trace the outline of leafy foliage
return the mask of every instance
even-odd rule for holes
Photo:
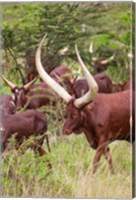
[[[26,55],[29,49],[36,49],[41,37],[46,33],[48,34],[46,44],[46,67],[51,69],[63,63],[67,63],[69,60],[76,61],[74,46],[77,42],[84,60],[90,67],[91,63],[91,56],[88,51],[91,40],[94,42],[94,53],[96,57],[102,57],[106,58],[115,53],[115,66],[122,62],[122,58],[124,63],[120,67],[125,68],[125,62],[128,66],[128,59],[127,55],[130,51],[130,42],[132,33],[131,26],[132,21],[131,10],[131,2],[108,2],[104,3],[90,2],[78,3],[74,2],[64,3],[32,2],[34,3],[13,3],[3,4],[3,19],[2,30],[4,42],[4,58],[5,62],[3,70],[8,65],[10,69],[16,68],[18,72],[22,70],[22,73],[25,74],[24,65]],[[63,55],[62,50],[67,47],[67,50]],[[33,52],[33,59],[35,55],[35,51]]]

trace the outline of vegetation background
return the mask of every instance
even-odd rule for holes
[[[115,56],[113,61],[105,72],[115,82],[121,82],[130,78],[130,62],[128,54],[133,52],[132,42],[134,37],[132,29],[133,18],[132,9],[132,2],[69,2],[58,3],[52,2],[49,3],[45,2],[30,2],[22,3],[1,3],[1,7],[3,14],[1,27],[3,48],[2,49],[2,73],[13,82],[22,85],[22,77],[26,76],[28,72],[26,66],[27,58],[34,58],[36,49],[40,40],[45,33],[48,33],[46,44],[45,55],[43,60],[46,70],[50,70],[59,65],[63,64],[70,67],[75,74],[78,73],[78,65],[75,53],[74,45],[78,44],[80,53],[90,72],[94,73],[92,66],[92,57],[101,58],[105,59],[113,55]],[[94,177],[91,176],[92,164],[92,160],[95,152],[89,146],[84,135],[76,136],[74,134],[67,136],[62,135],[62,131],[63,121],[59,120],[60,116],[63,117],[65,105],[59,102],[55,109],[47,106],[41,109],[47,114],[49,124],[48,131],[52,151],[46,158],[35,156],[31,150],[27,151],[27,146],[30,141],[25,141],[19,150],[15,150],[14,145],[14,138],[11,138],[9,149],[4,154],[1,164],[2,168],[1,191],[1,196],[8,197],[13,197],[17,196],[26,197],[44,197],[85,198],[132,198],[132,146],[126,142],[116,142],[110,145],[115,169],[115,175],[111,175],[104,159],[100,163],[98,174]],[[1,94],[11,94],[9,88],[2,82]],[[49,172],[45,165],[45,159],[49,159],[53,165],[53,169]],[[89,47],[91,42],[93,42],[93,54],[90,54]],[[66,53],[62,53],[64,49],[67,49]],[[55,133],[59,132],[59,136]]]

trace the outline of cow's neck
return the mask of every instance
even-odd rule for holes
[[[81,113],[83,117],[82,131],[83,131],[88,141],[92,148],[96,149],[98,145],[98,144],[95,132],[92,127],[91,125],[91,121],[88,119],[90,119],[86,110],[87,109],[83,109],[82,113]]]

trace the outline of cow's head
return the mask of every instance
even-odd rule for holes
[[[27,93],[31,88],[34,83],[37,79],[37,77],[28,83],[24,85],[21,87],[17,86],[2,75],[1,76],[3,79],[7,84],[10,88],[13,94],[13,97],[16,107],[17,110],[23,107],[25,104],[27,100],[26,93],[27,95]]]
[[[106,70],[106,69],[110,63],[110,61],[112,61],[113,60],[115,55],[114,54],[110,57],[107,59],[100,59],[96,57],[92,56],[94,52],[93,47],[93,43],[92,41],[89,47],[89,52],[90,52],[92,57],[91,64],[94,69],[96,73],[102,72],[102,71]]]
[[[65,124],[63,130],[67,134],[69,134],[78,130],[78,125],[81,121],[81,112],[80,110],[96,96],[98,89],[97,83],[86,67],[81,58],[79,54],[77,46],[75,46],[76,54],[81,67],[84,74],[89,87],[89,89],[87,93],[82,96],[78,98],[74,98],[61,86],[54,80],[52,79],[44,69],[41,62],[41,50],[44,40],[46,36],[44,36],[40,43],[38,48],[36,52],[36,64],[37,70],[40,76],[43,80],[45,82],[62,98],[64,99],[67,104],[66,119]]]
[[[82,127],[84,120],[84,116],[82,112],[82,107],[81,109],[76,107],[74,104],[75,98],[73,98],[67,103],[66,112],[65,110],[65,115],[64,115],[66,120],[65,121],[63,128],[63,133],[68,135],[72,133],[73,132],[77,134],[80,134],[82,131]]]
[[[0,107],[2,111],[3,112],[7,114],[14,114],[16,111],[16,106],[14,102],[12,97],[9,95],[4,95],[0,96]]]
[[[99,73],[105,71],[110,64],[110,60],[111,62],[114,58],[114,55],[109,58],[104,60],[103,59],[99,59],[95,57],[92,57],[91,65],[94,69],[95,73]]]

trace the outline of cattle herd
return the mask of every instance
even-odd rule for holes
[[[37,49],[35,57],[35,61],[36,69],[39,75],[32,80],[20,87],[16,85],[6,78],[1,73],[1,77],[10,88],[13,94],[12,96],[6,94],[0,96],[1,120],[0,126],[1,142],[1,151],[4,152],[8,145],[9,138],[14,134],[17,142],[17,149],[26,137],[26,139],[33,135],[41,135],[40,139],[33,145],[33,149],[39,152],[40,156],[47,155],[42,146],[45,139],[50,153],[50,148],[48,136],[46,132],[48,128],[48,122],[44,112],[38,110],[40,107],[52,104],[55,107],[57,103],[55,99],[59,98],[64,100],[66,108],[65,115],[65,121],[63,127],[63,133],[67,135],[74,133],[79,134],[84,133],[91,147],[97,150],[93,160],[93,175],[96,171],[97,165],[102,155],[105,157],[112,173],[113,173],[113,169],[112,160],[108,144],[116,140],[125,140],[132,143],[135,139],[135,124],[134,85],[130,81],[120,84],[116,84],[103,72],[98,73],[93,76],[89,72],[80,56],[77,46],[75,44],[75,50],[79,64],[84,74],[84,78],[75,78],[70,69],[63,66],[56,67],[49,73],[46,72],[41,62],[41,49],[46,36],[44,36]],[[40,83],[36,84],[35,82],[40,76]],[[48,160],[47,163],[48,167],[51,168],[51,164]],[[23,112],[16,112],[23,108],[25,108]]]

